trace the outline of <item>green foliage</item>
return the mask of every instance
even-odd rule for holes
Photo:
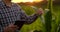
[[[49,10],[45,16],[45,20],[46,32],[51,32],[51,25],[52,19],[52,15],[50,11]]]
[[[21,32],[30,32],[28,31],[33,30],[34,31],[35,30],[39,30],[37,31],[41,30],[43,32],[56,32],[60,31],[58,28],[60,28],[59,23],[60,25],[60,5],[54,5],[52,9],[52,4],[51,0],[50,0],[48,4],[48,7],[49,11],[43,15],[45,19],[45,23],[42,22],[40,17],[33,23],[29,25],[24,25],[21,30]],[[25,5],[21,6],[24,11],[25,9],[25,11],[27,15],[31,15],[36,12],[35,11],[35,10],[29,6],[23,6]],[[45,7],[44,6],[44,8],[45,8]]]
[[[34,9],[33,9],[29,6],[23,6],[25,5],[21,6],[24,11],[25,9],[26,14],[29,15],[33,14],[35,12]]]
[[[54,19],[51,21],[53,22],[49,24],[50,23],[45,20],[47,23],[46,25],[49,27],[50,25],[51,24],[51,32],[58,32],[59,31],[58,28],[59,25],[57,24],[60,24],[60,15],[59,17],[60,13],[60,5],[54,5],[53,8],[53,12],[51,12],[55,14],[52,14],[52,17],[56,19]],[[42,23],[42,21],[40,21],[40,16],[35,22],[29,25],[24,25],[20,31],[23,32],[29,32],[31,30],[39,30],[37,31],[42,30],[44,32],[45,32],[46,28],[45,29],[45,24]],[[33,9],[29,6],[22,6],[23,10],[28,14],[26,15],[30,15],[36,12],[35,11],[34,9]],[[44,15],[46,15],[45,17],[48,19],[48,17],[46,16],[49,16],[50,18],[49,14],[48,13]],[[48,23],[49,25],[47,25]],[[25,10],[25,8],[26,8],[26,9]],[[47,14],[48,14],[48,15],[47,15]]]
[[[48,0],[48,5],[47,9],[48,9],[50,10],[46,13],[45,18],[45,23],[46,31],[44,32],[51,32],[51,27],[52,29],[51,25],[52,19],[52,0]]]

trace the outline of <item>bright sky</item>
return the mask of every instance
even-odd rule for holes
[[[35,2],[33,1],[38,2],[43,1],[41,0],[13,0],[11,1],[15,3],[24,2]]]

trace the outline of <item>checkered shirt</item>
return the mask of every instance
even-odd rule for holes
[[[0,1],[0,32],[4,32],[3,31],[4,28],[12,23],[15,23],[15,21],[20,20],[21,21],[25,21],[26,25],[27,24],[34,22],[37,18],[37,15],[36,14],[29,16],[27,16],[23,10],[16,4],[12,4],[12,6],[10,7],[5,5],[3,1]],[[18,30],[17,29],[17,31],[18,31]]]

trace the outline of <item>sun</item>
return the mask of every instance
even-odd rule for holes
[[[39,2],[44,0],[12,0],[12,2],[16,3],[25,2]]]

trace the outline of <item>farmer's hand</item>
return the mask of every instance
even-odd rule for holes
[[[13,32],[19,28],[15,25],[11,24],[10,25],[4,28],[4,32]]]
[[[36,14],[41,15],[44,13],[42,8],[39,8],[36,12]]]

